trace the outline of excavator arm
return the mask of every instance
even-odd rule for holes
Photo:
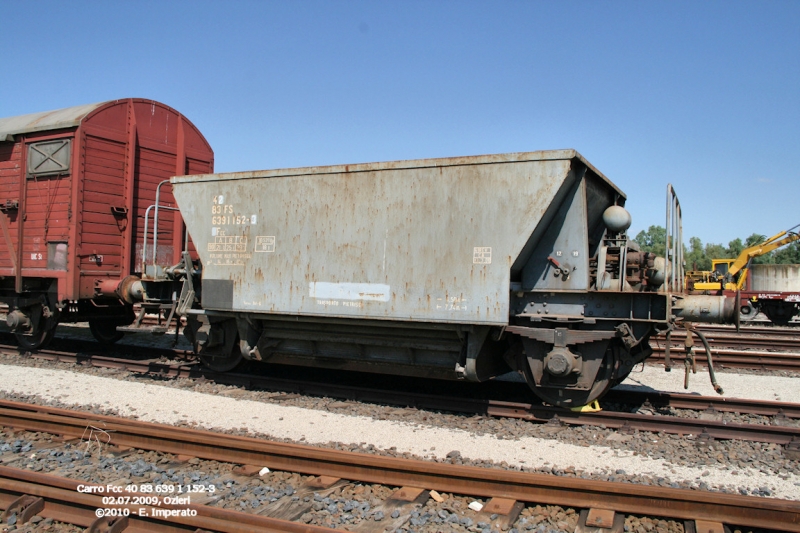
[[[783,231],[769,238],[762,243],[744,249],[728,269],[728,273],[734,277],[743,269],[747,267],[752,259],[766,254],[785,245],[800,239],[800,234],[793,231],[800,226],[799,224],[787,230]],[[743,280],[744,276],[739,277]]]
[[[746,282],[749,266],[752,259],[766,254],[776,249],[800,239],[800,233],[794,232],[800,224],[766,239],[764,242],[744,249],[736,259],[712,259],[712,271],[693,271],[687,273],[687,285],[692,287],[692,290],[701,291],[717,291],[722,289],[734,291],[743,289]]]

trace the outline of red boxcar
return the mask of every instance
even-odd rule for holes
[[[179,263],[186,234],[168,183],[161,187],[158,213],[157,250],[153,256],[153,219],[158,185],[172,176],[213,172],[213,150],[198,129],[180,113],[158,102],[140,99],[124,99],[2,119],[0,123],[0,300],[9,307],[7,323],[24,347],[36,348],[51,338],[58,321],[89,321],[94,333],[109,338],[116,335],[116,327],[133,322],[132,303],[119,291],[144,275],[156,275],[165,267]],[[148,224],[149,241],[144,240]]]

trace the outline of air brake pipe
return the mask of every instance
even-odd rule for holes
[[[709,345],[704,335],[699,331],[695,330],[694,333],[696,333],[704,345],[707,357],[707,364],[711,383],[714,389],[719,395],[723,395],[723,389],[718,383],[715,376],[712,359],[711,350]]]
[[[687,334],[684,342],[686,355],[684,361],[685,370],[684,389],[688,389],[689,383],[690,371],[696,374],[696,368],[693,351],[693,344],[694,346],[693,338],[691,334],[691,330],[687,327]]]
[[[666,332],[665,355],[665,372],[671,372],[672,368],[670,357],[670,353],[671,335],[672,331],[671,329]]]

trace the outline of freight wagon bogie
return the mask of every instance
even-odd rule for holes
[[[641,251],[625,235],[630,222],[622,192],[573,150],[296,169],[173,178],[174,193],[204,268],[191,287],[198,300],[190,312],[187,335],[202,358],[219,369],[233,366],[242,359],[483,382],[510,370],[521,372],[535,392],[550,403],[566,406],[582,405],[598,398],[650,354],[648,339],[653,332],[669,328],[677,320],[725,321],[733,305],[723,297],[710,301],[679,295],[682,263],[674,250],[669,261]],[[671,242],[680,242],[680,234],[670,233]]]
[[[124,280],[146,275],[141,247],[144,240],[145,213],[156,200],[158,184],[175,175],[213,171],[213,154],[207,142],[190,122],[173,109],[152,100],[126,99],[0,119],[0,301],[8,307],[7,324],[24,349],[35,349],[47,343],[59,322],[89,321],[92,332],[100,341],[113,342],[121,336],[117,327],[133,322],[132,303],[120,291]],[[159,228],[160,246],[149,255],[165,265],[176,264],[184,247],[184,229],[175,209],[170,190],[161,195],[164,211]]]
[[[800,310],[797,303],[780,300],[773,301],[769,300],[762,300],[759,306],[761,310],[773,324],[780,326],[785,326],[789,324],[794,317],[800,314]]]

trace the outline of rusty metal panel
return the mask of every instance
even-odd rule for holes
[[[83,142],[84,154],[82,194],[80,198],[81,206],[81,229],[80,238],[81,252],[77,258],[79,268],[82,276],[95,278],[99,275],[121,276],[124,245],[124,232],[129,222],[124,210],[126,203],[124,183],[124,172],[126,153],[126,143],[93,135],[85,134]],[[91,282],[93,288],[94,279]]]
[[[22,269],[46,269],[49,261],[48,253],[49,249],[48,242],[67,242],[72,225],[69,214],[70,208],[72,179],[70,175],[60,175],[28,179],[25,186],[22,250]]]
[[[16,270],[18,243],[17,221],[19,217],[18,208],[20,200],[20,177],[22,173],[23,162],[22,157],[22,143],[3,142],[0,137],[0,269],[4,270],[8,269],[11,276]]]
[[[256,312],[474,324],[508,324],[510,269],[554,202],[563,202],[576,179],[573,164],[590,166],[574,151],[541,152],[212,175],[173,178],[173,192],[204,265],[204,285],[213,290],[203,296],[203,307]],[[593,174],[608,188],[622,194],[599,173]]]

